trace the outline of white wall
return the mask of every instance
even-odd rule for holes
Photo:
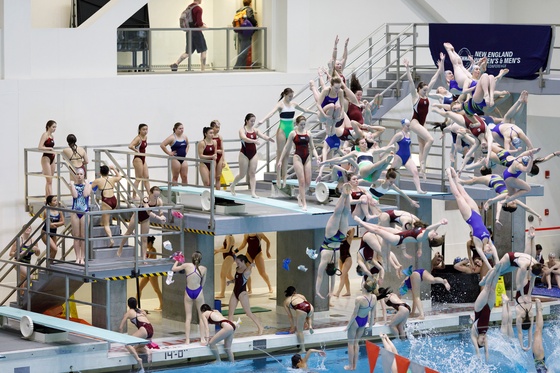
[[[57,145],[64,145],[65,136],[71,132],[77,134],[80,144],[128,143],[135,134],[138,123],[145,122],[150,125],[150,143],[157,143],[170,133],[174,121],[184,121],[192,140],[200,138],[201,129],[212,119],[219,118],[223,124],[223,136],[234,139],[245,114],[249,111],[263,117],[276,102],[278,93],[287,85],[299,90],[315,73],[315,69],[329,60],[335,35],[339,34],[342,40],[350,36],[351,46],[383,22],[417,22],[419,18],[399,1],[348,0],[343,2],[332,0],[287,0],[285,4],[272,0],[262,0],[259,11],[262,24],[269,27],[270,54],[274,59],[271,65],[297,73],[176,74],[133,76],[116,76],[116,56],[113,30],[67,29],[69,0],[51,0],[47,2],[39,0],[17,0],[31,2],[32,13],[29,18],[35,28],[27,31],[30,35],[26,53],[16,54],[19,49],[5,49],[3,55],[13,62],[21,61],[21,66],[29,66],[24,77],[7,76],[0,83],[0,120],[5,130],[1,153],[5,160],[0,168],[10,181],[3,184],[3,192],[0,198],[0,242],[8,242],[28,217],[23,210],[23,148],[36,146],[47,119],[58,120]],[[477,0],[465,3],[434,0],[428,2],[451,22],[501,22],[510,21],[526,23],[544,21],[557,14],[558,6],[554,1],[541,1],[550,11],[533,12],[533,5],[520,0],[512,2],[495,1],[489,4],[486,0]],[[176,0],[159,0],[149,2],[153,25],[159,27],[176,27],[179,14],[188,2]],[[204,18],[209,25],[220,26],[227,24],[239,2],[203,0]],[[16,37],[3,33],[2,46],[12,46]],[[178,43],[169,48],[173,60],[184,44]],[[531,98],[531,108],[534,100],[537,113],[545,113],[545,106],[541,107],[538,99]],[[529,134],[534,137],[540,130],[529,124]],[[558,107],[557,97],[552,97],[547,106]],[[557,215],[544,225],[559,225]],[[542,139],[548,148],[556,146],[551,140]],[[307,13],[296,14],[299,2]],[[3,26],[11,14],[4,14]],[[38,179],[36,183],[39,190],[43,181]],[[557,117],[559,113],[539,115]],[[302,65],[293,64],[300,57]],[[38,158],[31,163],[38,168]],[[3,4],[15,0],[4,0]]]

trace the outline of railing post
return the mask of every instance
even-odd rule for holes
[[[373,48],[373,44],[372,37],[369,37],[368,40],[368,60],[371,61],[371,59],[373,55],[372,48]],[[372,65],[373,64],[369,63],[369,67],[368,70],[369,74],[368,78],[369,82],[369,88],[372,88],[373,86],[372,78],[373,76],[373,72]]]
[[[388,44],[389,43],[391,38],[389,32],[390,34],[390,26],[389,24],[385,24],[385,30],[386,42],[384,43]],[[385,65],[388,66],[389,66],[391,62],[390,57],[390,46],[388,46],[387,49],[386,58],[385,56],[386,61]]]
[[[111,330],[111,313],[110,315],[111,305],[110,288],[109,284],[110,282],[109,280],[105,280],[106,285],[106,289],[105,294],[106,292],[105,310],[106,316],[106,328],[107,330]]]
[[[215,178],[216,174],[216,162],[211,162],[210,165],[210,202],[210,221],[208,226],[210,230],[214,230],[215,226],[215,186],[216,182]],[[183,223],[182,221],[181,223],[180,231],[182,236],[184,236],[182,227]]]
[[[396,61],[397,79],[396,90],[395,94],[397,99],[398,100],[401,95],[401,88],[402,86],[401,81],[400,60],[401,56],[400,55],[400,39],[399,37],[396,41],[396,51],[397,57]]]
[[[270,163],[271,159],[270,154],[270,141],[266,141],[266,147],[267,153],[266,166],[267,172],[270,172]],[[269,131],[270,129],[270,119],[269,119],[266,121],[267,125],[266,129],[267,128],[266,132],[269,137],[272,137]]]
[[[90,256],[89,255],[89,244],[90,232],[90,228],[92,229],[94,227],[90,227],[90,215],[86,212],[84,215],[84,223],[86,228],[84,231],[85,236],[84,236],[83,240],[84,250],[84,265],[85,275],[89,277],[89,264],[88,266]],[[74,251],[76,251],[75,249],[74,247]]]
[[[67,273],[65,276],[65,298],[66,316],[66,320],[68,320],[70,319],[69,314],[70,316],[70,307],[69,296],[70,298],[69,289],[69,279]]]
[[[187,32],[188,43],[187,46],[187,50],[190,52],[193,50],[192,41],[192,35],[190,27]],[[192,69],[192,53],[190,53],[188,54],[187,67],[188,71],[191,71]]]
[[[229,41],[230,39],[230,31],[228,28],[226,31],[226,39],[225,43],[226,47],[226,70],[230,70],[230,52],[231,54]]]
[[[28,177],[29,179],[28,158],[28,153],[27,149],[24,149],[24,176],[25,174],[24,181],[24,198],[26,203],[25,204],[25,211],[28,212],[30,211],[29,196],[29,184]]]
[[[267,28],[265,28],[262,30],[264,34],[263,46],[263,50],[264,56],[263,54],[264,66],[267,70],[268,68],[268,50],[267,46],[268,41],[267,36]]]
[[[413,65],[415,70],[414,71],[414,72],[416,76],[417,57],[417,50],[416,52],[417,46],[417,41],[416,24],[413,24],[413,46],[412,50],[413,54]]]

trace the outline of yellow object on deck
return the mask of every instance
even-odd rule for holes
[[[503,276],[500,276],[496,286],[495,292],[496,294],[496,299],[495,306],[500,307],[502,304],[502,294],[506,294],[506,290]]]
[[[224,164],[220,178],[220,182],[221,184],[226,186],[230,185],[233,181],[234,180],[234,176],[228,164],[224,162]]]
[[[76,304],[73,300],[75,299],[73,294],[69,297],[70,317],[73,318],[79,318]],[[66,315],[66,307],[65,302],[62,306],[63,310],[62,312],[62,316],[65,317]]]

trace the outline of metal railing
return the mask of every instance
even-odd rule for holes
[[[131,52],[130,56],[122,55],[118,56],[119,62],[117,68],[118,72],[153,72],[170,71],[170,66],[175,60],[169,62],[169,55],[177,53],[177,56],[185,52],[185,44],[192,45],[193,33],[201,32],[206,40],[212,60],[206,61],[206,66],[213,70],[221,70],[226,71],[236,69],[246,70],[251,69],[269,69],[267,58],[268,51],[267,42],[267,35],[268,31],[266,27],[217,27],[201,29],[197,28],[129,28],[117,30],[117,52]],[[248,32],[252,32],[250,49],[239,50],[240,38],[247,37]],[[194,71],[194,67],[201,68],[200,63],[195,64],[192,52],[186,59],[186,72]],[[239,57],[245,58],[249,53],[251,57],[250,65],[245,60],[243,65],[235,63]],[[138,53],[141,53],[141,63],[138,62]]]
[[[105,279],[84,275],[77,276],[64,271],[51,268],[47,268],[36,265],[21,263],[15,263],[16,266],[26,268],[26,278],[20,282],[16,280],[16,285],[10,285],[4,281],[0,282],[0,287],[8,289],[9,295],[3,299],[0,305],[6,304],[15,293],[19,293],[17,297],[18,304],[25,304],[25,308],[30,312],[32,309],[32,304],[33,294],[46,296],[51,299],[55,299],[65,306],[66,311],[65,316],[66,320],[70,319],[70,311],[71,304],[79,304],[94,307],[98,307],[105,310],[106,329],[110,329],[111,311],[111,305],[109,281]],[[83,281],[84,283],[101,282],[105,284],[107,296],[104,303],[97,303],[84,301],[71,298],[70,281]],[[56,275],[64,278],[64,296],[59,295],[34,289],[31,285],[34,276],[39,270],[49,275]],[[12,261],[0,258],[0,262],[3,268],[12,264]],[[25,282],[25,286],[21,285]]]

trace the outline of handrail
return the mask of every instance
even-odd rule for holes
[[[210,164],[211,177],[210,184],[208,187],[210,194],[211,207],[210,212],[209,229],[213,229],[215,225],[214,194],[215,188],[215,163],[210,160],[205,160],[197,158],[184,157],[147,153],[143,153],[142,156],[154,158],[165,159],[167,162],[168,175],[166,180],[162,180],[150,178],[147,180],[154,182],[158,182],[167,185],[167,195],[168,201],[172,201],[172,193],[171,188],[173,185],[171,171],[171,162],[173,159],[185,161],[190,161],[195,163],[195,168],[200,163]],[[96,154],[96,162],[102,162],[97,156],[102,152],[108,155],[114,164],[118,166],[118,163],[114,157],[110,156],[111,153],[117,154],[121,154],[129,156],[138,155],[138,152],[109,149],[105,149],[111,146],[105,146],[104,148],[92,147]],[[119,164],[120,169],[127,177],[126,179],[130,186],[134,184],[126,172],[125,172]],[[200,188],[205,186],[196,185]],[[138,189],[134,188],[138,193],[139,193]],[[123,145],[114,145],[118,147]]]
[[[111,303],[110,302],[110,298],[108,298],[106,303],[96,303],[69,299],[69,278],[76,278],[76,275],[67,273],[67,272],[53,268],[47,268],[25,263],[17,262],[16,265],[23,266],[28,268],[26,277],[27,278],[16,286],[11,286],[4,283],[0,282],[0,287],[11,289],[8,294],[0,303],[0,305],[5,305],[15,293],[20,290],[25,292],[27,298],[26,302],[27,310],[31,310],[31,293],[41,294],[45,294],[51,297],[64,300],[67,310],[69,310],[69,302],[89,305],[104,308],[106,311],[107,329],[109,327]],[[65,297],[34,290],[30,287],[31,281],[31,275],[40,269],[47,271],[52,274],[56,274],[64,276],[65,280]],[[80,274],[79,279],[85,282],[104,282],[108,285],[109,281],[105,279]],[[0,258],[0,263],[9,264],[10,260]],[[26,288],[22,290],[21,284],[26,281]],[[70,316],[70,312],[66,312],[66,319],[69,320]],[[18,300],[21,299],[18,295]]]

